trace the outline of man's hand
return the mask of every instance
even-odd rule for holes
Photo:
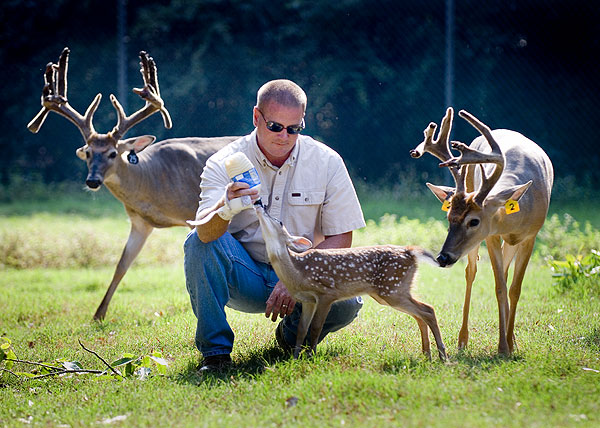
[[[259,194],[257,188],[249,188],[248,184],[244,182],[232,182],[227,185],[223,199],[223,206],[217,210],[217,214],[223,219],[227,221],[231,220],[238,213],[246,209],[252,208],[254,202],[259,198]]]
[[[282,318],[286,315],[291,314],[294,308],[296,302],[291,296],[284,284],[279,280],[267,301],[265,315],[268,319],[270,317],[273,322],[277,321],[278,316]]]

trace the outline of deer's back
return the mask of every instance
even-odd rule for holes
[[[194,218],[198,205],[200,189],[200,177],[207,158],[230,142],[239,137],[218,137],[210,138],[190,137],[163,140],[151,145],[139,154],[140,159],[135,177],[131,177],[130,183],[122,182],[124,195],[115,195],[123,202],[127,209],[138,214],[154,227],[187,226],[185,221]]]
[[[519,213],[504,216],[502,220],[506,229],[518,234],[520,229],[529,230],[533,233],[541,228],[547,215],[554,175],[552,163],[547,155],[541,147],[531,140],[519,133],[511,130],[499,129],[491,132],[500,147],[505,157],[505,166],[502,175],[491,191],[490,195],[508,187],[527,183],[530,179],[533,183],[519,201],[520,211]],[[485,141],[483,137],[477,137],[470,146],[482,151],[490,151],[489,145]],[[480,170],[475,168],[476,188],[480,179]],[[489,164],[485,166],[486,174],[490,175],[494,165]]]
[[[383,295],[398,293],[409,294],[413,278],[417,268],[415,257],[408,247],[388,245],[361,247],[346,249],[311,250],[295,257],[294,265],[302,275],[302,280],[288,287],[297,292],[309,292],[318,295],[326,295],[334,297],[338,300],[366,294],[379,294]]]

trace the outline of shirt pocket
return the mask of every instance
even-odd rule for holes
[[[289,205],[293,206],[301,206],[320,205],[323,203],[325,196],[325,191],[297,190],[291,190],[288,194],[288,201]]]
[[[288,211],[286,218],[287,222],[286,226],[291,234],[296,235],[303,236],[314,242],[315,231],[320,231],[320,216],[321,208],[325,198],[325,191],[297,190],[290,190],[287,195]]]

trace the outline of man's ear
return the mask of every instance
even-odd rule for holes
[[[499,207],[505,205],[508,200],[519,201],[531,185],[532,181],[531,180],[526,183],[519,185],[515,185],[508,188],[502,190],[496,194],[488,196],[484,202],[484,205],[488,205],[493,204]]]
[[[151,135],[145,135],[143,136],[133,137],[128,139],[122,140],[118,142],[116,147],[119,154],[133,150],[135,153],[139,153],[156,140],[156,137]]]
[[[310,240],[304,237],[301,237],[293,236],[292,239],[287,242],[287,246],[295,252],[301,253],[311,248],[313,244]]]
[[[443,202],[453,196],[455,192],[455,188],[444,186],[437,186],[427,182],[426,184],[427,186],[432,192],[440,201],[441,202]]]

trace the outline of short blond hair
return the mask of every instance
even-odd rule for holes
[[[279,79],[267,82],[258,90],[257,97],[257,106],[259,109],[263,109],[265,105],[271,102],[290,107],[302,107],[302,111],[306,111],[307,97],[303,89],[295,83],[286,79]]]

